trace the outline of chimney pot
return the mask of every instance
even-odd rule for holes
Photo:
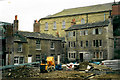
[[[17,15],[15,15],[15,20],[17,20]]]

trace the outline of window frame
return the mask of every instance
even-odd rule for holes
[[[75,59],[76,57],[76,52],[69,52],[68,54],[68,58],[71,59]]]
[[[23,50],[23,46],[22,43],[18,43],[18,47],[17,51],[20,52],[24,51]]]
[[[14,64],[19,64],[19,57],[17,56],[15,57],[14,58]]]
[[[81,20],[81,24],[85,24],[85,21],[83,17]]]
[[[45,25],[45,30],[48,30],[48,22],[46,22]]]
[[[53,49],[51,50],[55,49],[55,44],[54,46],[55,42],[51,42],[50,45],[50,49]]]
[[[63,19],[62,24],[62,29],[65,29],[65,21]]]
[[[38,62],[39,61],[40,63],[40,55],[36,54],[36,62]]]
[[[41,50],[41,41],[42,40],[38,39],[36,41],[36,50]],[[38,47],[39,45],[39,49]]]
[[[55,20],[53,24],[53,29],[56,30],[57,28],[57,24]]]
[[[89,45],[89,41],[87,39],[86,43],[86,47],[90,46]]]
[[[23,64],[24,62],[24,57],[19,57],[19,64]],[[22,63],[21,61],[22,58]]]

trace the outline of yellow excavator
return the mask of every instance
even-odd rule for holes
[[[41,64],[40,65],[40,72],[50,72],[55,70],[55,62],[54,57],[50,56],[49,57],[48,56],[46,60],[42,60]]]

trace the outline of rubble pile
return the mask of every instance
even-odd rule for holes
[[[3,72],[3,79],[4,77],[7,78],[20,78],[29,77],[38,76],[40,72],[40,70],[35,68],[23,66],[21,67],[16,67],[15,69],[11,69],[5,70]]]
[[[83,62],[79,63],[79,64],[77,67],[76,65],[74,69],[80,71],[85,71],[87,69],[87,65],[89,65],[89,62]]]

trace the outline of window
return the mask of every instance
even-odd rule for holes
[[[85,20],[82,18],[81,20],[81,24],[85,24]]]
[[[69,46],[70,48],[70,42],[68,42]]]
[[[102,35],[102,29],[98,29],[100,35],[101,33]]]
[[[102,34],[102,29],[98,28],[100,29],[96,28],[98,29],[93,29],[93,34]]]
[[[96,55],[95,51],[93,54],[93,58],[97,58],[96,57],[95,53]]]
[[[96,47],[102,46],[102,40],[93,40],[93,46]]]
[[[64,43],[62,44],[63,48],[65,48],[65,44]]]
[[[99,47],[98,43],[99,44],[97,39],[96,41],[96,47]]]
[[[80,31],[80,36],[87,35],[88,35],[88,30],[84,30]]]
[[[14,57],[14,64],[19,64],[19,57]]]
[[[58,28],[56,26],[56,22],[54,20],[53,29],[54,29]]]
[[[99,58],[99,54],[100,53],[96,52],[96,58]]]
[[[88,41],[86,41],[86,47],[88,47]]]
[[[41,49],[40,40],[36,40],[36,49],[39,50]]]
[[[76,54],[72,52],[69,53],[69,58],[76,58]]]
[[[88,35],[88,30],[85,30],[85,35]]]
[[[70,56],[71,53],[69,53],[69,58],[71,58],[71,54]]]
[[[73,42],[75,48],[76,45],[75,42]]]
[[[103,59],[103,52],[94,52],[93,54],[93,58],[98,59]]]
[[[40,62],[40,55],[36,55],[36,62]]]
[[[65,21],[63,21],[62,24],[62,29],[66,28],[65,27]]]
[[[83,41],[81,41],[80,44],[81,47],[83,47]]]
[[[22,43],[18,43],[18,52],[22,52]]]
[[[103,58],[103,54],[104,53],[100,52],[100,58]]]
[[[95,48],[95,40],[93,40],[93,45]]]
[[[20,57],[19,63],[22,64],[24,63],[24,57]]]
[[[93,34],[95,34],[95,29],[93,29]]]
[[[73,32],[68,32],[68,36],[71,37],[73,36]]]
[[[99,46],[102,46],[102,40],[99,40]]]
[[[75,36],[75,31],[73,31],[73,36]]]
[[[83,34],[82,35],[83,31],[80,31],[80,36],[84,35]]]
[[[54,42],[51,42],[51,49],[54,49]]]
[[[45,26],[45,30],[48,30],[48,23],[46,21]]]

